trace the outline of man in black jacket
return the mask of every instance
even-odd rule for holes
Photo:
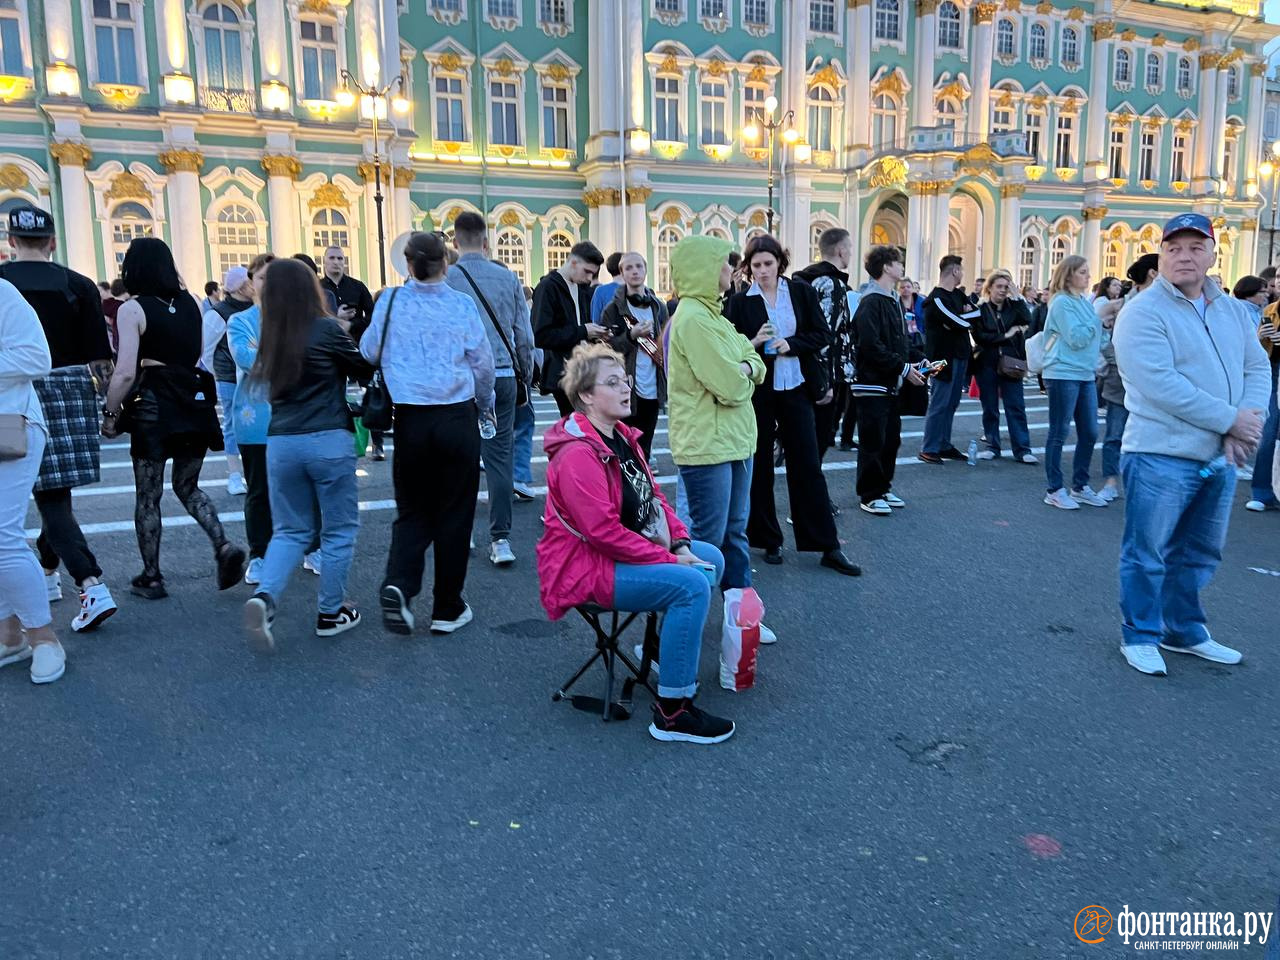
[[[829,399],[816,401],[815,414],[820,459],[834,443],[839,416],[848,406],[849,384],[854,380],[853,330],[848,298],[849,286],[848,270],[852,256],[852,241],[849,232],[841,228],[829,228],[819,236],[819,250],[823,259],[793,274],[794,278],[808,282],[818,295],[819,304],[832,338],[832,344],[822,352],[821,358],[832,386]]]
[[[966,456],[953,445],[951,436],[954,416],[968,381],[968,361],[971,353],[970,326],[980,313],[971,305],[963,286],[963,258],[949,254],[941,259],[939,282],[927,299],[924,307],[926,350],[929,360],[947,360],[947,366],[932,379],[920,461],[941,465],[945,459],[963,460]]]
[[[865,289],[853,318],[856,379],[860,394],[857,403],[859,442],[856,486],[862,510],[874,515],[889,516],[893,507],[905,507],[905,502],[891,492],[901,432],[901,416],[897,392],[904,381],[920,387],[925,381],[909,361],[910,348],[902,305],[895,289],[905,270],[901,253],[895,246],[874,246],[865,257],[865,268],[874,283]]]
[[[565,363],[576,345],[584,341],[604,339],[608,333],[605,327],[590,322],[591,287],[605,258],[591,241],[581,241],[573,246],[564,265],[544,276],[539,282],[534,292],[532,319],[535,345],[544,351],[541,369],[541,393],[554,395],[561,416],[567,416],[574,408],[558,385]]]

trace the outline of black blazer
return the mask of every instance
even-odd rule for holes
[[[797,326],[796,334],[786,339],[790,349],[790,355],[800,360],[805,389],[812,400],[821,400],[831,385],[829,373],[821,361],[820,352],[832,344],[832,336],[823,316],[816,293],[808,283],[792,278],[783,278],[786,282]],[[754,338],[769,318],[763,297],[749,295],[744,291],[731,296],[726,303],[725,315],[748,340]],[[766,378],[760,389],[771,389],[775,356],[763,354],[763,346],[756,348],[763,358],[766,366]]]
[[[532,325],[535,345],[544,351],[541,372],[541,393],[547,394],[558,388],[565,363],[575,347],[587,339],[585,326],[590,316],[591,286],[583,285],[578,286],[578,309],[575,313],[573,300],[568,284],[558,270],[553,270],[541,279],[534,292],[532,311]]]

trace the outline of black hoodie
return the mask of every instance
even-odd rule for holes
[[[856,343],[857,383],[887,387],[891,393],[896,393],[905,374],[910,348],[902,306],[896,292],[886,292],[877,284],[871,284],[865,289],[853,318]]]

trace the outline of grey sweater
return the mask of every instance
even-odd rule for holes
[[[1205,280],[1206,316],[1203,323],[1194,305],[1162,276],[1131,300],[1118,317],[1113,336],[1116,361],[1126,391],[1125,404],[1130,413],[1123,440],[1122,452],[1159,454],[1207,462],[1221,454],[1223,439],[1241,408],[1268,409],[1271,367],[1244,305],[1223,292],[1212,280]]]

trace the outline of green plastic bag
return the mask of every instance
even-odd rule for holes
[[[354,416],[354,422],[355,432],[354,437],[356,454],[357,458],[364,457],[367,449],[370,437],[370,433],[364,426],[361,416]]]

